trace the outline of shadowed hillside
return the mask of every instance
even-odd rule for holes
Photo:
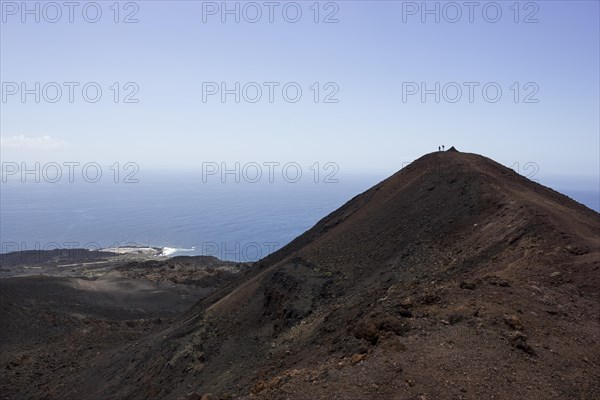
[[[209,398],[310,399],[466,399],[497,398],[561,399],[600,398],[600,301],[600,214],[554,191],[529,180],[483,156],[452,151],[428,154],[350,201],[283,248],[258,262],[244,278],[213,292],[164,329],[141,338],[133,347],[119,348],[89,358],[89,366],[63,384],[59,397],[72,399],[85,392],[87,398],[198,398],[209,393]]]

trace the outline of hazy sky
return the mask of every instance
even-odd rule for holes
[[[228,2],[226,8],[239,11],[239,24],[235,14],[223,14],[223,2],[179,1],[148,1],[120,2],[116,16],[114,2],[75,2],[72,9],[59,3],[27,2],[28,9],[39,10],[39,22],[22,8],[22,2],[1,1],[2,162],[58,161],[137,162],[142,172],[156,169],[195,170],[204,162],[294,161],[306,166],[316,162],[336,162],[342,172],[362,171],[386,174],[442,144],[489,156],[508,166],[536,162],[542,175],[599,176],[599,28],[600,14],[598,1],[480,2],[426,2],[426,8],[440,13],[424,14],[423,2],[375,1],[299,2]],[[222,100],[221,82],[231,91]],[[240,83],[239,103],[235,102],[236,81]],[[93,103],[98,86],[103,95]],[[295,103],[298,86],[303,94]],[[81,92],[87,83],[87,99]],[[73,91],[73,103],[69,98],[69,86]]]

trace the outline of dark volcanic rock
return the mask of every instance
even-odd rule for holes
[[[30,398],[41,398],[49,394],[60,399],[94,399],[121,398],[136,399],[159,398],[174,399],[211,393],[211,398],[262,399],[321,399],[502,398],[563,399],[600,397],[600,347],[600,303],[597,296],[600,285],[600,220],[597,213],[482,156],[451,150],[427,155],[343,205],[285,247],[263,259],[237,279],[219,287],[178,318],[103,351],[73,352],[67,369],[45,370],[46,378],[41,386],[27,384],[34,377],[19,378],[13,373],[2,377],[3,388]],[[49,341],[43,345],[50,359],[55,353],[72,351],[63,343]],[[557,268],[562,272],[559,278],[549,278]],[[74,340],[86,340],[82,332]]]

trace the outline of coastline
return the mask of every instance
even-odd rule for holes
[[[126,246],[124,247],[111,247],[99,249],[69,248],[46,250],[28,250],[0,253],[0,278],[6,278],[38,275],[64,277],[82,277],[90,279],[95,279],[106,274],[117,266],[132,262],[155,261],[163,261],[172,258],[173,253],[170,248],[146,246]]]

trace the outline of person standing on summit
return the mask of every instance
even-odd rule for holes
[[[444,145],[440,146],[442,147],[442,151],[444,151],[445,146]]]

